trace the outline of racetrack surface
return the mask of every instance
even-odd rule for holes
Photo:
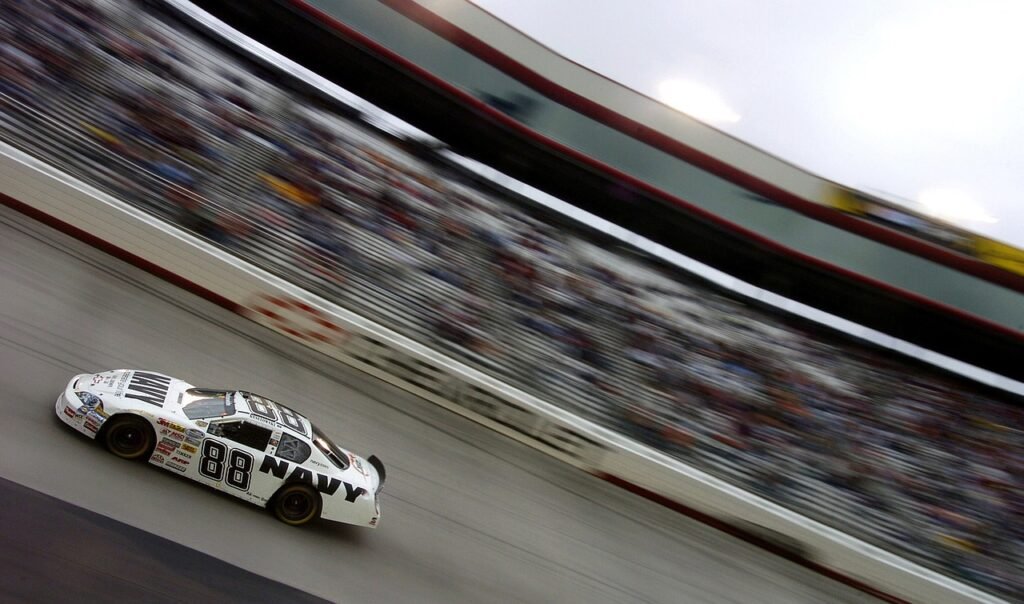
[[[323,603],[321,599],[239,568],[171,541],[0,478],[0,542],[2,546],[0,553],[0,602],[44,601],[49,602],[78,601],[92,604],[138,602],[157,604],[187,601],[205,603],[274,601],[292,604]]]
[[[0,476],[174,541],[260,575],[336,602],[552,602],[779,603],[874,602],[872,598],[588,475],[453,414],[305,350],[225,310],[197,298],[5,208],[0,212]],[[299,530],[276,522],[263,510],[144,465],[122,462],[62,427],[53,416],[53,401],[72,374],[121,367],[140,367],[168,373],[205,386],[243,387],[285,402],[306,414],[339,444],[361,454],[377,453],[388,467],[380,528],[374,530],[326,524]]]

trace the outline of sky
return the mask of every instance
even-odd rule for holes
[[[728,133],[824,177],[936,215],[965,228],[1024,248],[1024,0],[638,0],[632,3],[607,0],[471,0],[561,54],[645,94],[663,100]]]

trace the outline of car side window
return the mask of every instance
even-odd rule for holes
[[[270,429],[246,421],[236,420],[237,421],[216,422],[211,424],[208,430],[209,434],[225,438],[260,451],[264,450],[269,443],[272,433]]]
[[[306,442],[285,432],[281,434],[275,455],[283,459],[297,463],[303,463],[308,459],[311,453],[311,448]]]

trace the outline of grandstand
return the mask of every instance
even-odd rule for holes
[[[1024,277],[981,259],[982,254],[950,248],[881,224],[848,203],[838,212],[835,195],[814,196],[831,185],[798,168],[682,117],[677,112],[571,63],[463,0],[438,3],[413,0],[382,0],[364,3],[270,0],[253,11],[238,3],[168,0],[164,3],[195,17],[195,3],[281,54],[274,56],[247,43],[224,45],[280,73],[282,55],[287,56],[284,73],[297,74],[306,66],[320,75],[295,79],[334,96],[333,81],[449,144],[453,150],[684,255],[768,291],[919,346],[1022,381],[1024,368],[1014,360],[1020,354]],[[511,115],[491,97],[531,98],[533,110]],[[686,152],[710,141],[734,150],[708,158]],[[218,32],[217,38],[237,40],[238,32],[210,23],[209,16],[198,19]],[[469,13],[480,27],[455,25]],[[740,165],[755,155],[756,166]]]
[[[574,223],[415,146],[279,84],[144,3],[49,1],[0,3],[0,137],[137,207],[185,228],[269,271],[547,400],[577,412],[815,519],[985,589],[1012,597],[1024,592],[1024,416],[1020,401],[770,310],[609,241],[585,225]]]

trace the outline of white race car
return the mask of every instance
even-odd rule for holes
[[[124,369],[74,376],[56,402],[56,415],[65,423],[80,432],[103,443],[110,452],[126,460],[145,459],[152,464],[270,509],[279,520],[297,526],[319,518],[376,528],[380,517],[379,496],[385,477],[384,465],[374,456],[364,459],[336,446],[304,417],[290,408],[253,393],[238,390],[204,389],[159,373]]]

